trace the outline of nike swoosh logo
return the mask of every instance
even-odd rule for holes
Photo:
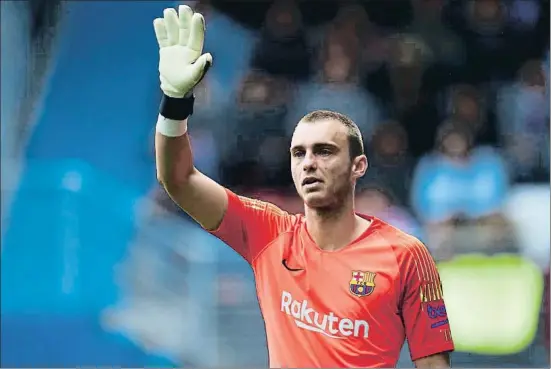
[[[305,269],[297,268],[290,268],[287,264],[287,260],[285,259],[282,260],[282,265],[288,270],[292,272],[304,271],[303,270]]]

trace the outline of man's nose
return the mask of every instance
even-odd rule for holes
[[[311,153],[307,153],[303,161],[303,170],[306,172],[311,171],[316,169],[316,160],[315,155],[314,155]]]

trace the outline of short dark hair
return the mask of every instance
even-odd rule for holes
[[[326,110],[316,110],[305,115],[300,122],[311,123],[322,120],[326,120],[330,119],[338,121],[348,128],[349,152],[350,158],[353,159],[364,154],[364,145],[360,129],[352,119],[345,115],[337,112]]]

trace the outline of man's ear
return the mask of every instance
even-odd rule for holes
[[[353,159],[352,168],[352,175],[356,180],[364,176],[368,168],[368,164],[367,157],[364,155],[360,155]]]

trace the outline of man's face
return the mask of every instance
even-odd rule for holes
[[[463,135],[459,133],[451,133],[445,137],[443,143],[443,147],[446,155],[453,158],[459,158],[464,157],[467,153],[468,149],[468,145],[467,138]]]
[[[471,123],[476,123],[479,119],[479,107],[478,102],[474,98],[467,96],[458,96],[456,103],[456,110],[458,117],[466,122]]]
[[[292,137],[291,150],[291,166],[293,180],[298,193],[309,208],[324,208],[337,206],[353,191],[355,180],[366,172],[364,167],[357,168],[357,161],[362,161],[363,156],[351,161],[349,153],[348,131],[346,126],[338,121],[328,119],[317,121],[312,123],[302,122],[298,124]]]

